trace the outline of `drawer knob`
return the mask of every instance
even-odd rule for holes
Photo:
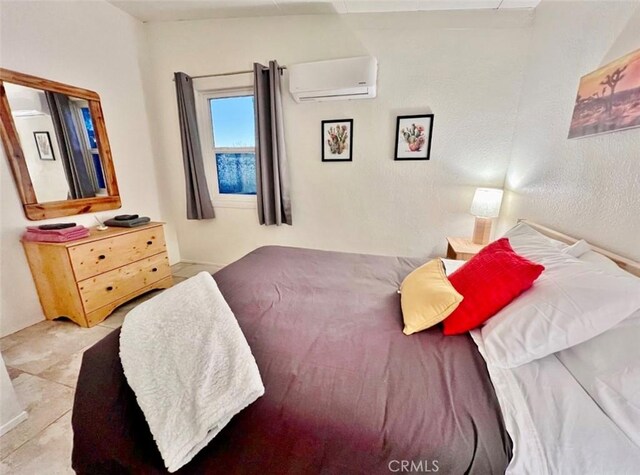
[[[152,272],[157,272],[158,269],[155,267],[153,269],[152,267]]]
[[[107,257],[104,255],[99,255],[98,258],[99,260],[103,260]]]
[[[110,286],[106,287],[107,292],[108,291],[112,291],[113,290],[113,286]]]
[[[148,242],[147,240],[147,245],[149,245],[153,244],[153,241],[149,240]]]

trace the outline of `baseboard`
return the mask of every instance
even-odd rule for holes
[[[22,412],[6,423],[0,426],[0,436],[5,434],[22,422],[28,418],[28,415],[26,411],[22,411]]]
[[[222,268],[229,264],[223,264],[211,262],[203,261],[199,261],[184,259],[181,260],[181,261],[176,264],[176,265],[182,263],[192,264],[203,265],[214,266],[220,268]]]

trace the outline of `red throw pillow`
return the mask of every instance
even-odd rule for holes
[[[544,267],[516,254],[512,248],[507,238],[501,238],[487,246],[448,278],[454,287],[464,298],[455,311],[448,316],[443,322],[445,335],[454,335],[464,333],[479,326],[530,287],[542,272]]]

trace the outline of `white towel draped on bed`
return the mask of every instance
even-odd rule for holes
[[[120,355],[125,375],[144,414],[168,471],[174,472],[187,463],[218,434],[233,416],[265,393],[255,360],[234,315],[224,299],[211,275],[204,272],[173,287],[136,307],[128,314],[122,327],[120,338]]]

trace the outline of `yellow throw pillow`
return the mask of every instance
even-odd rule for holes
[[[434,259],[411,272],[403,281],[400,288],[401,294],[401,304],[404,322],[404,334],[409,335],[429,328],[441,322],[455,310],[463,299],[463,296],[458,293],[449,281],[445,273],[444,265],[440,259]]]

